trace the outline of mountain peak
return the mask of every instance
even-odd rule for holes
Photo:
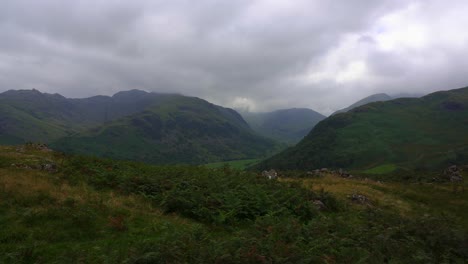
[[[332,114],[333,115],[339,113],[347,112],[353,109],[366,104],[374,102],[383,101],[388,101],[394,99],[394,98],[385,93],[378,93],[366,97],[343,109],[337,111]]]
[[[141,90],[136,89],[132,89],[132,90],[125,91],[121,91],[116,93],[111,97],[115,98],[121,98],[138,97],[148,95],[148,92]]]
[[[5,95],[41,95],[44,94],[39,91],[40,90],[33,89],[22,89],[18,90],[8,90],[0,94]]]

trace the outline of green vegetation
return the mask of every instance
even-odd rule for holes
[[[253,130],[262,135],[289,145],[295,144],[308,134],[317,123],[326,118],[326,117],[321,114],[310,109],[302,108],[293,108],[291,109],[286,109],[263,113],[257,113],[247,112],[241,113]]]
[[[261,163],[257,168],[296,169],[310,170],[323,167],[334,168],[344,168],[358,170],[364,170],[387,164],[393,164],[398,167],[412,170],[431,171],[435,169],[439,170],[451,164],[468,164],[468,124],[466,120],[468,113],[468,88],[435,93],[419,98],[405,98],[384,102],[371,103],[357,108],[347,113],[336,114],[319,123],[305,139],[295,146]]]
[[[72,100],[35,91],[11,91],[0,95],[0,142],[20,143],[28,138],[46,141],[69,135],[55,142],[54,146],[67,152],[115,158],[109,159],[59,153],[34,144],[0,148],[0,263],[468,263],[468,191],[461,191],[466,183],[452,184],[441,175],[442,168],[451,164],[468,164],[468,122],[468,88],[430,94],[420,99],[403,99],[369,104],[323,120],[295,147],[257,164],[259,158],[275,150],[275,142],[256,135],[236,111],[217,106],[200,99],[176,95],[161,95],[135,91],[120,93],[113,96]],[[262,169],[297,169],[279,172],[280,179],[269,180],[255,172],[240,170],[247,166]],[[306,171],[322,167],[351,169],[354,178],[342,178],[327,169],[321,174]],[[129,159],[164,164],[159,166],[123,160]],[[174,163],[207,164],[198,166],[168,165]],[[77,108],[85,111],[77,115]],[[273,124],[282,122],[280,117]]]
[[[0,144],[22,144],[30,141],[47,143],[61,151],[127,160],[134,160],[160,164],[190,163],[195,164],[252,158],[262,158],[272,154],[279,148],[273,140],[263,138],[254,133],[238,113],[231,109],[221,107],[197,98],[173,94],[158,94],[135,90],[118,93],[111,97],[99,96],[81,99],[68,99],[60,95],[41,93],[36,90],[11,90],[0,94]]]
[[[37,149],[32,146],[21,149],[0,146],[0,262],[9,263],[262,263],[461,263],[468,261],[468,215],[468,193],[453,194],[450,185],[383,183],[360,180],[349,180],[331,176],[303,179],[268,180],[258,175],[225,167],[218,169],[188,166],[152,166],[139,163],[62,155]],[[57,173],[37,169],[44,163],[55,163],[58,167]],[[369,199],[363,203],[354,203],[348,196],[357,193]],[[320,211],[317,206],[316,201],[324,203]]]
[[[367,170],[363,171],[363,173],[368,174],[387,174],[393,172],[397,169],[397,166],[393,164],[383,164]]]
[[[217,106],[197,98],[174,95],[161,101],[144,111],[113,121],[89,131],[55,141],[51,146],[56,149],[69,153],[77,153],[126,160],[134,160],[157,164],[174,164],[179,163],[199,164],[222,161],[263,157],[275,151],[275,143],[271,140],[256,135],[235,111]]]
[[[244,160],[238,160],[232,161],[220,162],[204,164],[204,166],[208,167],[209,168],[222,168],[226,166],[228,166],[235,169],[243,170],[256,164],[262,160],[260,159],[248,159]]]
[[[107,121],[141,111],[153,103],[166,97],[166,95],[152,94],[136,90],[118,93],[112,97],[103,96],[99,96],[81,99],[69,99],[57,94],[52,94],[42,93],[36,90],[11,90],[0,94],[0,143],[5,144],[19,144],[30,141],[41,142],[47,143],[71,134],[85,130]]]

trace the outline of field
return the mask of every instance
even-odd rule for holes
[[[203,165],[209,168],[221,168],[225,166],[229,166],[229,167],[241,170],[243,170],[261,161],[261,159],[248,159],[244,160],[239,160],[222,162],[210,163]]]
[[[152,166],[139,163],[62,155],[30,146],[22,148],[0,146],[0,263],[276,263],[465,263],[468,259],[468,192],[454,192],[450,183],[420,184],[380,182],[369,179],[345,179],[332,175],[304,178],[283,178],[278,181],[265,179],[259,175],[224,166],[219,168],[180,166]],[[48,170],[46,164],[55,164],[57,168]]]
[[[363,173],[368,174],[386,174],[391,173],[397,169],[398,168],[396,165],[392,164],[385,164],[363,171]]]

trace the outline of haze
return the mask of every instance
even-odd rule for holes
[[[468,2],[463,0],[444,1],[440,0],[365,0],[345,1],[291,0],[179,1],[119,1],[7,0],[0,2],[0,92],[12,89],[37,89],[43,92],[58,93],[68,97],[85,97],[100,94],[109,95],[122,90],[137,89],[160,92],[176,92],[200,97],[221,105],[252,111],[262,111],[292,107],[309,107],[326,115],[373,93],[385,92],[389,94],[408,93],[425,93],[462,87],[468,84],[466,55],[468,51]]]

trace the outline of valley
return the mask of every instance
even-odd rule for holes
[[[467,133],[468,88],[433,93],[420,98],[405,98],[372,102],[326,117],[307,109],[282,110],[269,113],[241,115],[234,110],[216,105],[199,98],[173,94],[156,94],[133,90],[111,96],[76,100],[34,91],[12,91],[0,95],[2,114],[0,157],[0,222],[3,228],[0,232],[0,262],[13,263],[85,262],[142,263],[338,263],[462,263],[468,261],[468,190],[463,178],[468,177]],[[110,102],[106,107],[91,108],[96,100]]]
[[[433,0],[289,1],[283,0],[111,1],[10,0],[0,2],[0,264],[342,264],[468,264],[468,39],[468,0]]]

